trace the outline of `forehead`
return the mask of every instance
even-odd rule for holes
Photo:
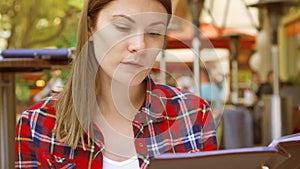
[[[109,10],[117,10],[120,12],[128,12],[131,14],[133,14],[145,12],[150,12],[167,13],[167,12],[164,6],[157,0],[114,0],[110,2],[104,9]]]
[[[167,11],[163,5],[157,0],[113,0],[99,12],[98,20],[98,24],[97,25],[101,27],[103,26],[114,19],[115,19],[115,16],[119,16],[123,15],[131,17],[134,20],[141,20],[144,22],[153,22],[157,20],[161,20],[167,22]]]

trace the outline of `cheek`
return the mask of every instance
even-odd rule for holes
[[[126,49],[124,44],[120,43],[121,44],[117,44],[112,47],[109,47],[105,45],[107,44],[103,44],[103,46],[95,46],[94,49],[96,57],[98,64],[102,66],[103,67],[110,67],[112,68],[118,66],[119,63],[121,62],[123,54]]]
[[[121,40],[124,38],[120,36],[121,35],[114,33],[108,25],[107,27],[100,30],[94,33],[92,37],[93,37],[94,45],[94,50],[98,63],[100,64],[102,59],[108,55],[113,55],[120,54],[121,50],[120,49],[124,48],[124,46]]]
[[[101,58],[99,58],[98,62],[101,67],[104,67],[108,69],[115,69],[119,64],[122,59],[121,56],[121,47],[120,45],[116,45],[116,46],[106,51],[105,54],[98,54],[101,55]],[[97,50],[96,48],[95,50]]]
[[[147,65],[147,68],[152,68],[153,64],[154,64],[159,53],[162,51],[161,48],[153,48],[145,50],[147,51],[146,54],[147,52],[146,56],[143,56],[143,59],[144,65]]]
[[[102,65],[100,64],[105,61],[107,58],[104,56],[108,55],[109,51],[110,50],[108,45],[107,44],[109,43],[106,43],[105,39],[104,39],[99,36],[94,36],[94,51],[96,58],[98,62],[98,64]]]
[[[146,41],[150,49],[151,48],[158,49],[162,49],[164,47],[165,41],[166,40],[164,36],[157,37],[153,37],[145,36]]]

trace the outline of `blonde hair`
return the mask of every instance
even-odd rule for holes
[[[60,93],[55,105],[56,111],[56,125],[54,132],[58,140],[70,146],[74,149],[77,147],[80,141],[85,150],[86,141],[89,146],[90,144],[90,138],[93,137],[92,119],[92,115],[97,109],[97,105],[95,95],[95,77],[99,66],[93,51],[93,43],[88,40],[92,34],[92,28],[96,28],[96,22],[98,18],[98,12],[113,0],[85,0],[84,5],[78,27],[76,51],[69,77],[63,91]],[[166,9],[168,13],[171,17],[172,9],[171,0],[159,0]],[[88,137],[87,141],[84,137],[86,133]]]

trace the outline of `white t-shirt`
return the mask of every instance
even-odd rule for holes
[[[103,157],[103,169],[140,169],[139,164],[139,162],[137,156],[133,156],[133,157],[127,160],[123,161],[120,162],[109,159],[104,156]]]

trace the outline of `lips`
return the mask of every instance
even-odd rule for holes
[[[143,67],[140,63],[132,61],[125,61],[121,62],[122,64],[135,67],[138,68]]]

